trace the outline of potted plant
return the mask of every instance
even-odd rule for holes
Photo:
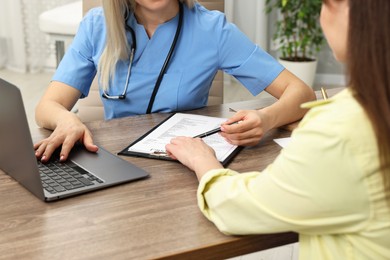
[[[279,62],[310,86],[313,85],[317,64],[317,59],[315,56],[319,51],[324,41],[324,37],[319,22],[319,17],[322,4],[322,0],[266,0],[266,13],[272,12],[273,10],[278,11],[278,18],[276,22],[276,30],[273,37],[274,44],[280,53]]]

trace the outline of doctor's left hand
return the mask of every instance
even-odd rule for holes
[[[220,135],[226,139],[230,143],[235,145],[246,146],[252,146],[257,145],[267,131],[271,129],[267,115],[261,112],[261,110],[240,110],[234,115],[221,125],[221,131]]]

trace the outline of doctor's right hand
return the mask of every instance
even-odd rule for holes
[[[60,161],[66,161],[72,148],[73,148],[76,142],[82,143],[88,151],[93,152],[97,152],[98,148],[93,142],[92,134],[86,126],[79,120],[77,116],[72,117],[60,121],[52,133],[49,137],[42,140],[34,145],[36,158],[37,157],[43,162],[47,162],[55,151],[58,148],[62,145],[60,153]]]

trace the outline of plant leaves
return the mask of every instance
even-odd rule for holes
[[[319,16],[322,4],[322,0],[266,0],[266,12],[278,11],[278,19],[275,24],[276,30],[273,35],[274,42],[278,43],[276,46],[283,56],[282,57],[286,57],[297,60],[304,58],[308,55],[313,55],[319,52],[324,42],[324,37],[319,22]]]

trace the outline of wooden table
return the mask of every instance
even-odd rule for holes
[[[299,237],[294,233],[289,233],[249,236],[226,236],[219,232],[216,227],[203,216],[197,206],[196,193],[198,182],[193,172],[176,162],[133,157],[122,157],[150,173],[150,178],[145,179],[51,203],[46,203],[39,200],[0,170],[0,258],[13,259],[153,259],[161,258],[178,259],[218,259],[231,257],[296,242]],[[94,135],[95,142],[115,154],[165,118],[170,114],[152,114],[105,121],[87,123]],[[275,129],[268,133],[257,146],[243,149],[228,166],[242,172],[256,169],[261,171],[278,155],[281,149],[272,139],[290,136],[290,131]],[[232,106],[246,108],[259,106],[258,100],[239,103],[208,107],[190,112],[221,117],[228,117],[232,115],[228,108]],[[32,137],[36,141],[50,133],[42,129],[36,129]]]

